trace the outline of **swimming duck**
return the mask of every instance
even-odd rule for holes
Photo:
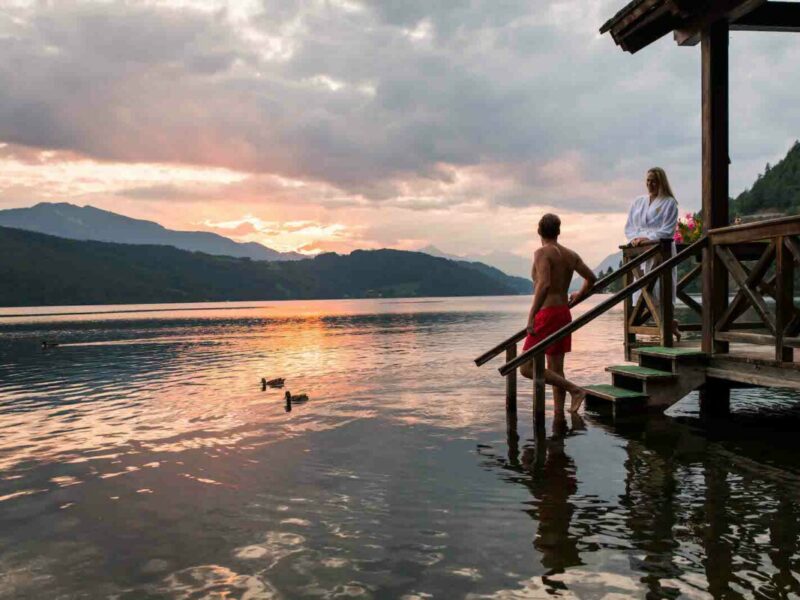
[[[56,347],[59,346],[59,342],[51,342],[45,340],[41,342],[41,346],[43,349],[48,348]]]
[[[307,394],[292,395],[289,391],[285,391],[285,397],[288,402],[304,402],[310,400]]]
[[[277,378],[269,380],[266,380],[266,378],[261,378],[262,391],[266,391],[267,387],[278,388],[283,387],[285,380],[284,378]]]

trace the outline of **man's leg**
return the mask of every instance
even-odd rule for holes
[[[587,393],[576,385],[566,379],[561,375],[546,367],[544,374],[545,382],[554,387],[554,393],[557,388],[569,392],[572,398],[570,411],[575,412],[579,409]],[[520,367],[520,373],[525,377],[529,379],[533,379],[533,366],[532,361]],[[564,403],[562,399],[562,411]]]
[[[564,379],[564,372],[563,368],[564,364],[564,354],[559,354],[555,355],[546,355],[547,368],[555,374]],[[553,386],[553,393],[555,411],[563,413],[565,404],[566,394],[566,390],[565,389]]]

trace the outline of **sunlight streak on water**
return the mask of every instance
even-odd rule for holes
[[[734,419],[710,436],[699,426],[694,395],[670,409],[670,417],[612,423],[594,417],[563,423],[548,413],[548,437],[534,437],[530,424],[530,385],[521,384],[518,430],[505,422],[499,360],[476,370],[472,358],[522,326],[529,298],[498,298],[285,302],[177,306],[117,307],[106,315],[91,314],[91,308],[1,309],[0,322],[0,598],[86,597],[147,598],[408,597],[602,597],[597,594],[723,597],[727,589],[745,596],[799,591],[800,480],[790,433],[800,419],[794,394],[738,394]],[[611,311],[576,336],[566,370],[579,383],[605,381],[604,366],[622,361],[620,311]],[[286,388],[261,391],[260,378],[286,377]],[[284,390],[311,396],[287,413]],[[43,351],[40,340],[60,343]]]

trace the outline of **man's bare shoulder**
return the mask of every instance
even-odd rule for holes
[[[558,249],[556,253],[560,260],[562,260],[570,264],[573,264],[580,260],[580,257],[577,252],[563,245],[559,244]]]

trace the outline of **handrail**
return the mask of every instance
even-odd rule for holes
[[[633,260],[625,264],[617,270],[597,281],[585,296],[569,307],[573,307],[595,293],[597,293],[621,276],[631,271],[656,254],[660,248],[660,244],[654,243],[651,248],[641,254]],[[527,333],[526,329],[523,329],[486,352],[474,360],[476,366],[481,366],[495,357],[502,352],[509,346],[518,342],[526,337]]]
[[[500,367],[499,371],[502,375],[506,375],[523,364],[532,360],[534,356],[541,353],[550,346],[593,320],[630,295],[648,285],[665,271],[677,265],[687,257],[693,255],[706,244],[708,237],[704,236],[671,258],[663,262],[657,267],[607,300],[599,304],[573,321],[512,360]]]

